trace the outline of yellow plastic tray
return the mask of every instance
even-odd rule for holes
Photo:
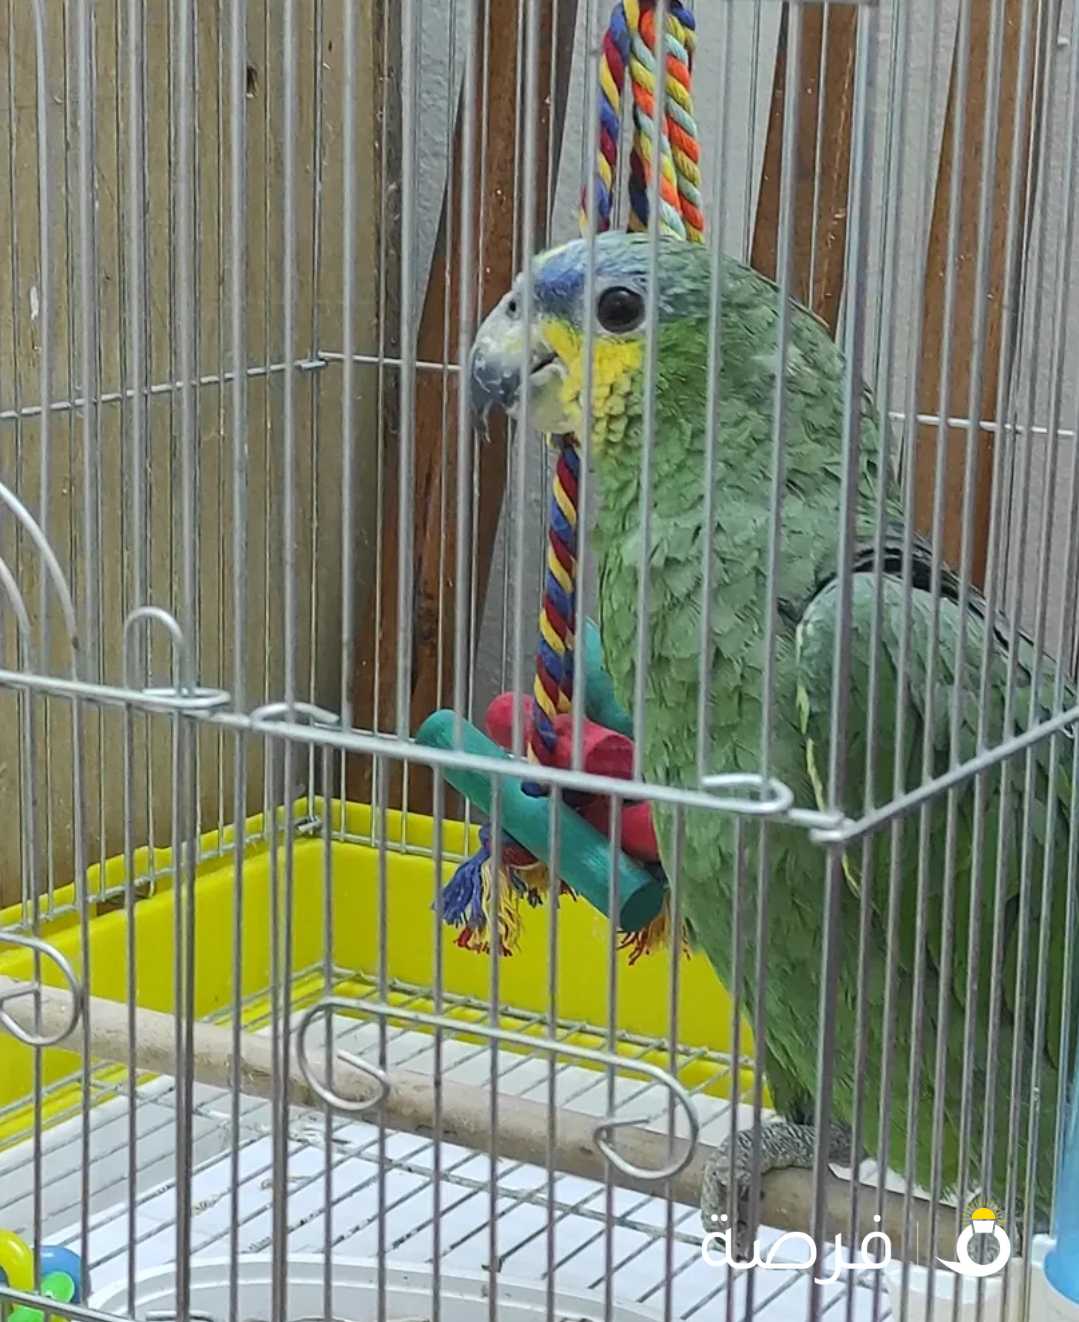
[[[334,964],[347,974],[335,983],[335,994],[374,998],[378,966],[378,849],[336,839],[332,844]],[[390,849],[387,853],[388,980],[421,992],[397,990],[392,996],[422,1011],[432,1007],[421,991],[433,982],[433,865],[429,856]],[[234,1002],[232,930],[234,865],[231,853],[199,865],[196,883],[196,1013],[201,1017],[228,1014]],[[606,1024],[608,924],[589,904],[564,901],[559,912],[558,1019],[597,1026]],[[688,1061],[679,1072],[683,1083],[718,1096],[730,1096],[730,1074],[717,1072],[714,1054],[730,1052],[731,1003],[704,956],[683,960],[677,1035],[683,1049],[703,1049],[713,1056]],[[262,818],[248,821],[243,880],[242,994],[248,1022],[265,1016],[270,975],[270,849],[261,839]],[[293,999],[299,1005],[322,995],[324,846],[321,836],[294,838]],[[642,1049],[640,1040],[668,1037],[669,952],[648,955],[631,968],[625,953],[619,955],[617,1021],[620,1031],[639,1040],[619,1046],[626,1055],[669,1068],[666,1048]],[[174,906],[172,885],[164,881],[135,906],[137,1003],[142,1008],[173,1011]],[[499,963],[503,1026],[521,1031],[542,1032],[527,1016],[546,1013],[548,913],[542,908],[524,912],[521,951]],[[125,913],[94,907],[90,923],[90,994],[125,1002],[128,986]],[[0,1029],[0,1144],[26,1133],[32,1076],[32,1052]],[[449,997],[488,999],[491,960],[455,946],[452,929],[445,929],[443,987]],[[83,965],[78,919],[71,913],[41,927],[41,935],[68,958],[81,978]],[[43,1053],[45,1084],[57,1083],[80,1069],[77,1056],[54,1048]],[[0,976],[28,978],[33,957],[26,951],[0,945]],[[409,813],[406,836],[411,848],[429,849],[434,837],[433,820]],[[77,1081],[51,1092],[44,1111],[51,1118],[71,1111],[79,1096]],[[372,813],[366,805],[344,804],[345,826],[352,837],[370,834]],[[463,824],[443,823],[443,848],[459,855],[466,841]],[[104,865],[109,888],[123,883],[124,860],[116,857]],[[387,813],[386,834],[391,841],[405,838],[401,814]],[[600,1033],[582,1030],[566,1039],[584,1046],[602,1047]],[[209,851],[231,842],[232,830],[202,837]],[[482,1016],[464,1004],[445,1011],[466,1023]],[[742,1060],[752,1061],[753,1042],[747,1024],[741,1035]],[[17,907],[0,913],[0,928],[15,924],[22,915]],[[58,986],[62,979],[50,960],[42,966],[46,981]],[[741,1070],[739,1094],[748,1097],[753,1070]],[[297,813],[323,811],[321,801],[304,801]],[[69,886],[55,896],[58,908],[74,899]],[[342,804],[329,804],[334,829],[339,827]],[[167,851],[158,851],[154,862],[163,869],[171,862]],[[143,874],[149,859],[143,850],[135,866]],[[91,894],[99,889],[96,869],[90,871]],[[475,831],[469,833],[468,847],[476,848]]]

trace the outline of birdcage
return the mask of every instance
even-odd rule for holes
[[[0,838],[0,1305],[14,1319],[562,1319],[1074,1317],[1068,1112],[1073,1055],[1079,423],[1073,303],[1079,6],[1042,0],[727,0],[213,0],[10,0],[0,8],[0,598],[0,786],[10,828]],[[597,299],[630,293],[605,325]]]

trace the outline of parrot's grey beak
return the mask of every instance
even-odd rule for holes
[[[489,414],[495,406],[510,414],[515,411],[520,393],[520,362],[507,361],[502,354],[492,351],[489,341],[484,339],[481,335],[474,344],[469,363],[470,397],[473,414],[478,425],[485,424]]]
[[[564,368],[557,356],[538,331],[528,332],[522,321],[516,292],[511,290],[489,314],[478,330],[469,360],[469,388],[471,406],[478,427],[482,430],[491,411],[497,407],[515,419],[519,415],[523,392],[522,377],[526,377],[529,403],[528,422],[530,430],[549,431],[562,420],[561,383],[564,378]]]

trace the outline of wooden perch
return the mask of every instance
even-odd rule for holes
[[[609,1164],[594,1144],[595,1117],[560,1108],[555,1117],[556,1137],[553,1165],[558,1172],[600,1182],[609,1174],[617,1187],[662,1197],[666,1185],[625,1174]],[[368,1119],[404,1133],[432,1137],[435,1123],[436,1080],[418,1072],[394,1070],[385,1102],[366,1113]],[[441,1139],[483,1153],[489,1150],[490,1093],[481,1087],[439,1079]],[[548,1109],[543,1103],[506,1095],[499,1109],[498,1156],[543,1168],[547,1166]],[[762,1183],[761,1220],[770,1227],[808,1232],[813,1221],[811,1172],[792,1169],[768,1173]],[[71,996],[67,991],[45,987],[40,994],[40,1019],[36,1019],[31,985],[0,977],[5,1012],[26,1031],[48,1036],[63,1032],[71,1021]],[[140,1072],[173,1075],[176,1057],[176,1021],[173,1015],[141,1008],[136,1015],[135,1065]],[[89,997],[84,1012],[90,1015],[90,1045],[93,1062],[129,1065],[128,1007],[118,1002]],[[194,1081],[210,1087],[231,1088],[233,1036],[231,1027],[197,1022],[194,1028]],[[245,1096],[270,1100],[274,1097],[273,1044],[269,1035],[241,1034],[240,1088]],[[671,1163],[666,1135],[633,1125],[616,1130],[615,1144],[622,1157],[640,1170],[658,1170]],[[862,1186],[858,1236],[880,1228],[890,1235],[897,1258],[903,1241],[903,1195],[886,1194],[882,1227],[873,1225],[876,1190]],[[686,1167],[669,1182],[671,1200],[694,1207],[699,1204],[703,1173],[717,1149],[699,1142]],[[848,1237],[850,1216],[850,1182],[831,1175],[827,1187],[826,1235]],[[346,1101],[371,1102],[379,1097],[379,1082],[360,1070],[337,1064],[333,1090]],[[321,1110],[324,1105],[304,1075],[292,1049],[288,1074],[290,1104]],[[906,1255],[914,1262],[927,1258],[931,1204],[916,1198],[912,1204],[912,1231],[916,1251]],[[950,1249],[956,1209],[942,1206],[937,1211],[943,1247]],[[81,1053],[83,1027],[79,1022],[58,1046]],[[318,1079],[327,1078],[324,1053],[311,1051],[309,1062]],[[677,1140],[674,1151],[685,1151],[685,1140]],[[30,993],[6,999],[21,988]]]

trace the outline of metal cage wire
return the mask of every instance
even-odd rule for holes
[[[579,0],[575,52],[556,46],[563,0],[347,2],[9,0],[0,13],[8,135],[0,135],[0,435],[3,745],[0,772],[14,821],[0,844],[6,911],[0,950],[29,952],[19,986],[0,973],[0,1024],[19,1046],[24,1091],[0,1113],[6,1226],[40,1247],[63,1240],[100,1283],[125,1287],[107,1311],[56,1304],[64,1317],[135,1316],[141,1272],[169,1267],[170,1316],[203,1316],[201,1263],[228,1260],[211,1318],[248,1316],[242,1261],[267,1252],[265,1316],[287,1317],[295,1255],[318,1254],[322,1317],[339,1316],[337,1263],[371,1258],[370,1316],[388,1317],[399,1265],[425,1264],[432,1317],[455,1316],[454,1273],[484,1272],[487,1315],[497,1318],[507,1278],[537,1283],[536,1315],[559,1316],[564,1291],[596,1291],[598,1317],[904,1317],[870,1270],[828,1284],[709,1267],[690,1190],[703,1152],[768,1119],[763,1057],[768,1015],[737,989],[766,984],[770,843],[787,826],[818,843],[825,938],[820,957],[815,1131],[826,1133],[833,1113],[836,1015],[853,1017],[863,1070],[854,1082],[855,1135],[873,1106],[888,1129],[900,1067],[886,1051],[878,1091],[865,1056],[874,1022],[909,1021],[916,1042],[956,1012],[928,960],[987,959],[955,912],[957,812],[975,796],[971,909],[1003,888],[1006,848],[981,829],[990,795],[1013,796],[1023,915],[1015,987],[1035,969],[1032,1013],[1044,1024],[1051,887],[1067,895],[1064,987],[1074,960],[1075,848],[1061,877],[1031,807],[1035,751],[1050,747],[1049,785],[1079,772],[1074,683],[1079,413],[1072,310],[1079,7],[1045,0],[990,0],[984,69],[972,69],[974,2],[854,4],[849,197],[837,338],[846,356],[838,630],[830,693],[831,755],[821,803],[799,799],[775,773],[778,588],[784,569],[786,392],[777,387],[769,419],[772,496],[758,766],[753,774],[711,764],[703,645],[695,784],[651,783],[640,772],[649,697],[650,575],[637,576],[633,793],[674,809],[673,856],[665,858],[675,933],[683,917],[682,854],[694,812],[725,815],[734,858],[729,1046],[683,1042],[684,964],[668,960],[661,1031],[635,1031],[620,1015],[630,981],[612,921],[590,936],[603,1014],[591,1021],[561,1006],[569,970],[566,903],[544,904],[537,1009],[494,942],[468,992],[446,983],[453,943],[432,911],[426,981],[400,976],[391,960],[399,859],[420,867],[434,908],[444,867],[468,856],[468,836],[447,831],[447,774],[466,767],[491,776],[495,868],[503,822],[498,777],[613,796],[615,832],[628,783],[583,771],[583,695],[574,695],[570,770],[425,748],[413,742],[412,680],[425,648],[436,651],[435,703],[475,720],[496,691],[527,691],[542,570],[546,460],[530,438],[528,392],[506,448],[506,496],[485,599],[477,562],[484,452],[464,385],[480,312],[502,294],[488,280],[490,133],[496,116],[513,120],[513,264],[529,284],[535,253],[570,234],[580,178],[596,179],[597,52],[611,5]],[[850,622],[862,379],[872,383],[909,528],[916,522],[922,437],[934,437],[925,533],[939,555],[955,525],[959,601],[975,585],[980,448],[992,446],[983,584],[989,618],[1002,609],[1010,648],[1003,731],[980,720],[974,754],[959,754],[960,685],[935,715],[951,732],[943,766],[925,749],[912,783],[873,784],[877,724],[905,725],[903,702],[884,710],[874,633],[865,803],[844,808]],[[815,4],[696,5],[710,252],[752,259],[771,111],[781,104],[774,255],[780,290],[777,381],[785,380],[796,266],[809,251],[808,288],[820,278],[824,97],[816,126],[808,239],[799,228],[800,69]],[[871,1208],[932,1242],[952,1208],[937,1159],[931,1189],[882,1161],[840,1178],[821,1143],[792,1204],[818,1242],[837,1215],[853,1237]],[[435,580],[452,638],[416,613],[418,394],[426,378],[441,379]],[[990,1057],[1014,1079],[1011,1125],[1052,1126],[1060,1150],[1063,1109],[1039,1116],[1039,1069],[1005,1038],[1000,899],[992,920]],[[994,1155],[969,1056],[980,1025],[966,1018],[960,1165],[1005,1161],[1009,1220],[1030,1202],[1033,1177],[1019,1146]],[[841,949],[838,915],[849,857],[889,896],[884,1006],[869,1000],[869,884],[858,897],[859,950]],[[232,879],[221,921],[234,961],[212,1007],[201,1000],[213,940],[198,904],[211,867]],[[593,426],[584,414],[577,619],[595,612]],[[643,545],[653,505],[658,336],[653,305],[644,352]],[[117,1018],[94,995],[98,923],[122,920]],[[491,33],[511,16],[518,43],[514,105],[492,103]],[[918,951],[908,1005],[896,968],[900,883],[914,887]],[[172,968],[158,981],[136,911],[168,895]],[[939,276],[944,309],[936,399],[923,389],[926,291]],[[1032,636],[1035,675],[1053,675],[1051,706],[1039,710],[1016,673],[1020,625]],[[710,521],[722,435],[711,384],[701,484]],[[431,271],[443,281],[440,354],[419,352]],[[563,160],[540,114],[571,62]],[[337,845],[369,849],[375,871],[358,909]],[[838,57],[838,4],[824,6],[819,81]],[[946,184],[941,269],[929,269],[938,164]],[[395,633],[392,684],[377,645],[368,672],[356,666],[363,638]],[[335,806],[357,764],[372,786],[366,813]],[[766,1247],[777,1239],[758,1170],[749,1211]],[[370,963],[342,959],[346,922],[371,932]],[[712,631],[711,556],[703,556],[701,642]],[[951,389],[955,340],[972,346],[965,392]],[[836,1007],[843,963],[859,968],[857,1005]],[[957,500],[942,456],[957,433],[964,466]],[[250,881],[253,857],[266,858],[265,914]],[[932,876],[931,832],[948,839],[943,877]],[[444,194],[449,257],[438,266],[437,210]],[[901,877],[903,833],[919,838],[912,877]],[[966,213],[971,158],[977,162],[973,242]],[[565,1170],[567,1133],[591,1154]],[[433,825],[409,803],[429,783]],[[983,123],[964,109],[982,76]],[[586,399],[596,325],[584,327]],[[658,254],[658,182],[653,178],[650,232]],[[923,686],[931,713],[939,686],[930,660]],[[988,649],[974,698],[987,713]],[[723,355],[715,300],[709,361]],[[935,1153],[942,1145],[943,1099],[932,1115]],[[910,664],[908,575],[901,649]],[[937,1081],[957,1063],[938,1044]],[[266,922],[266,949],[244,935]],[[1060,1044],[1075,1034],[1065,1003]],[[27,1301],[10,1280],[0,1300]],[[123,1050],[102,1056],[106,1029]]]

